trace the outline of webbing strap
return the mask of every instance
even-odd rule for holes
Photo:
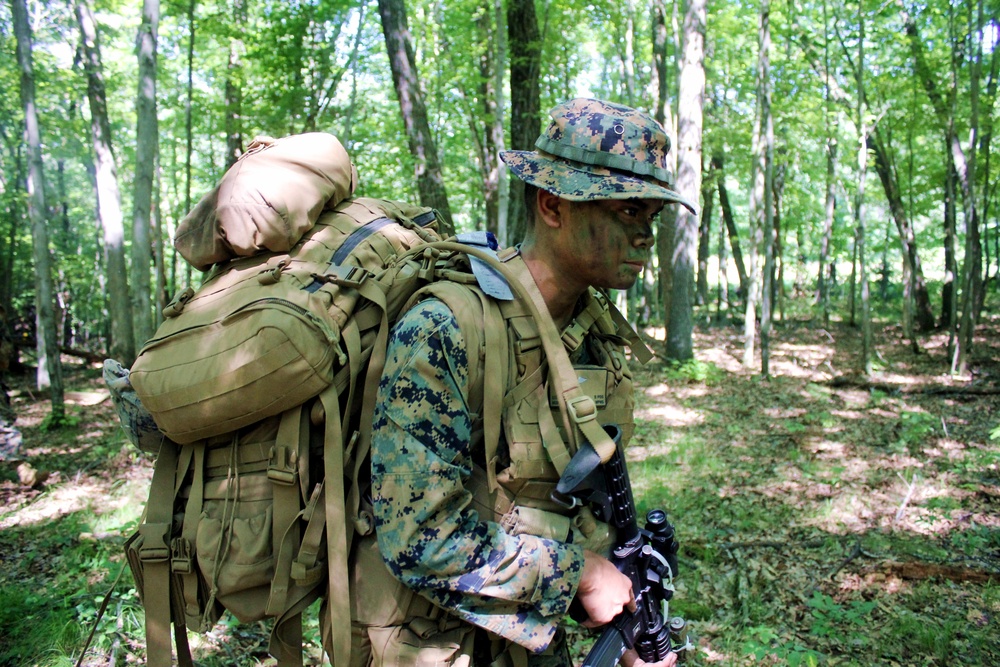
[[[198,591],[198,576],[193,552],[197,533],[197,526],[201,519],[204,493],[206,447],[204,441],[200,441],[196,444],[185,446],[182,461],[183,467],[178,467],[178,477],[186,476],[187,467],[193,463],[193,478],[188,499],[186,505],[181,537],[172,547],[172,566],[182,582],[185,618],[196,618],[199,610]]]
[[[630,350],[635,358],[642,364],[646,364],[653,358],[654,354],[650,348],[645,344],[622,313],[609,301],[607,305],[612,318],[617,328],[617,333],[628,341]]]
[[[571,459],[568,448],[560,435],[550,408],[546,388],[543,384],[536,389],[536,402],[538,410],[538,422],[543,446],[550,459],[557,471],[561,476]]]
[[[371,446],[372,419],[379,384],[386,360],[386,351],[390,329],[386,309],[386,295],[379,290],[378,294],[361,292],[364,296],[377,305],[380,311],[380,319],[375,340],[371,350],[364,386],[359,424],[359,437],[353,452],[353,465],[351,475],[351,485],[346,501],[346,506],[352,525],[358,517],[362,490],[359,481],[362,466],[367,458]],[[352,376],[351,386],[356,384],[356,376]],[[365,287],[374,288],[370,281]],[[329,513],[326,520],[330,520]],[[376,300],[380,293],[380,299]]]
[[[485,337],[486,341],[484,365],[484,400],[483,411],[484,437],[488,482],[488,488],[491,493],[499,487],[496,477],[496,466],[494,462],[500,441],[504,396],[510,371],[509,352],[505,322],[496,303],[479,294],[483,304]]]
[[[307,448],[302,445],[303,439],[308,443],[308,430],[301,427],[304,416],[302,405],[285,412],[281,418],[268,470],[268,477],[271,482],[273,502],[272,519],[272,543],[276,551],[275,571],[265,612],[268,616],[277,616],[285,609],[290,581],[291,562],[298,547],[299,537],[298,520],[301,508],[298,474],[298,461],[301,456],[308,456]]]
[[[176,472],[178,445],[168,440],[164,440],[155,464],[147,510],[146,521],[138,528],[144,540],[138,552],[143,564],[144,594],[143,599],[146,615],[146,638],[147,666],[152,667],[170,667],[172,662],[172,651],[170,633],[171,614],[170,557],[169,543],[172,518],[174,479]]]
[[[344,449],[339,401],[335,390],[328,389],[319,396],[325,412],[324,465],[324,475],[328,560],[328,607],[333,651],[331,657],[332,667],[348,667],[351,649],[351,618],[349,600],[349,583],[348,560],[353,524],[347,521],[345,504],[344,473]]]
[[[564,429],[572,445],[576,446],[576,428],[587,439],[605,462],[615,453],[617,447],[598,422],[596,405],[593,400],[580,389],[576,374],[555,324],[550,315],[544,300],[521,256],[516,254],[503,265],[516,279],[518,290],[527,302],[538,327],[546,358],[550,366],[551,376],[559,402]],[[559,451],[555,457],[561,461],[566,456]]]

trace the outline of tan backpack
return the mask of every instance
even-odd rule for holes
[[[131,385],[165,437],[158,454],[144,520],[125,546],[145,609],[148,665],[171,665],[170,627],[173,623],[179,664],[191,665],[186,630],[208,631],[226,609],[243,622],[274,618],[269,651],[281,665],[301,665],[301,612],[318,598],[329,595],[329,636],[323,639],[335,667],[349,665],[350,627],[348,560],[353,534],[371,532],[371,519],[362,506],[371,419],[390,326],[420,288],[442,279],[474,284],[494,299],[521,299],[538,319],[567,426],[580,420],[576,413],[582,391],[539,295],[508,276],[486,234],[462,235],[457,242],[439,241],[433,210],[390,201],[351,197],[357,177],[349,158],[334,136],[315,134],[257,141],[179,227],[174,245],[193,266],[208,271],[201,287],[182,291],[164,310],[166,320],[141,351],[130,372]],[[492,373],[484,413],[488,439],[497,440],[504,378]],[[603,451],[614,448],[601,427],[585,420],[577,426]],[[491,308],[483,296],[483,313],[461,313],[460,322],[479,321]]]

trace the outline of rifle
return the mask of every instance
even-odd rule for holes
[[[673,650],[681,660],[690,645],[686,638],[680,640],[687,624],[679,615],[670,619],[668,603],[673,595],[672,580],[678,569],[677,557],[678,545],[673,527],[662,508],[647,512],[645,528],[640,529],[636,517],[636,509],[621,443],[621,429],[615,425],[605,425],[604,429],[616,444],[616,450],[603,465],[601,457],[588,442],[581,446],[564,471],[551,498],[569,508],[589,504],[597,516],[617,529],[616,543],[610,559],[618,570],[631,579],[636,611],[625,610],[606,626],[584,661],[584,667],[609,667],[615,665],[626,650],[634,648],[642,660],[653,663],[663,660]],[[578,621],[583,608],[577,607],[571,614]]]

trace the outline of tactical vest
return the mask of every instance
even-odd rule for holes
[[[473,413],[473,458],[478,461],[467,487],[482,518],[499,523],[510,535],[529,534],[576,544],[605,555],[615,539],[611,527],[597,520],[587,508],[569,509],[550,498],[563,468],[583,437],[574,423],[569,432],[552,391],[551,370],[544,352],[540,327],[521,300],[497,301],[486,296],[471,280],[441,281],[420,290],[411,303],[433,297],[445,303],[455,316],[469,352],[470,409]],[[581,298],[575,319],[561,332],[562,343],[570,357],[579,387],[593,402],[597,414],[587,416],[598,424],[616,423],[622,430],[625,445],[634,431],[632,376],[625,359],[624,346],[629,344],[642,359],[648,351],[626,321],[602,293],[592,289]],[[358,594],[353,605],[355,624],[391,634],[390,626],[404,625],[428,629],[427,640],[435,633],[447,634],[450,643],[463,625],[395,580],[381,561],[373,534],[358,543],[351,589]],[[513,249],[500,253],[500,258],[530,290],[538,291],[522,259]],[[364,647],[352,647],[352,661],[356,665],[366,663],[353,660],[366,654]],[[380,655],[382,663],[399,657]],[[501,658],[494,664],[512,664]]]

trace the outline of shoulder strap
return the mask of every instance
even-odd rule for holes
[[[489,488],[492,493],[497,487],[494,461],[499,445],[504,397],[507,387],[509,372],[509,351],[506,327],[499,305],[478,288],[445,280],[433,283],[417,292],[403,311],[421,298],[434,297],[445,303],[455,316],[469,352],[469,386],[474,387],[481,383],[483,403],[474,407],[479,412],[484,431],[485,461],[487,465]],[[478,348],[479,354],[472,354]],[[478,391],[472,395],[478,397]]]

